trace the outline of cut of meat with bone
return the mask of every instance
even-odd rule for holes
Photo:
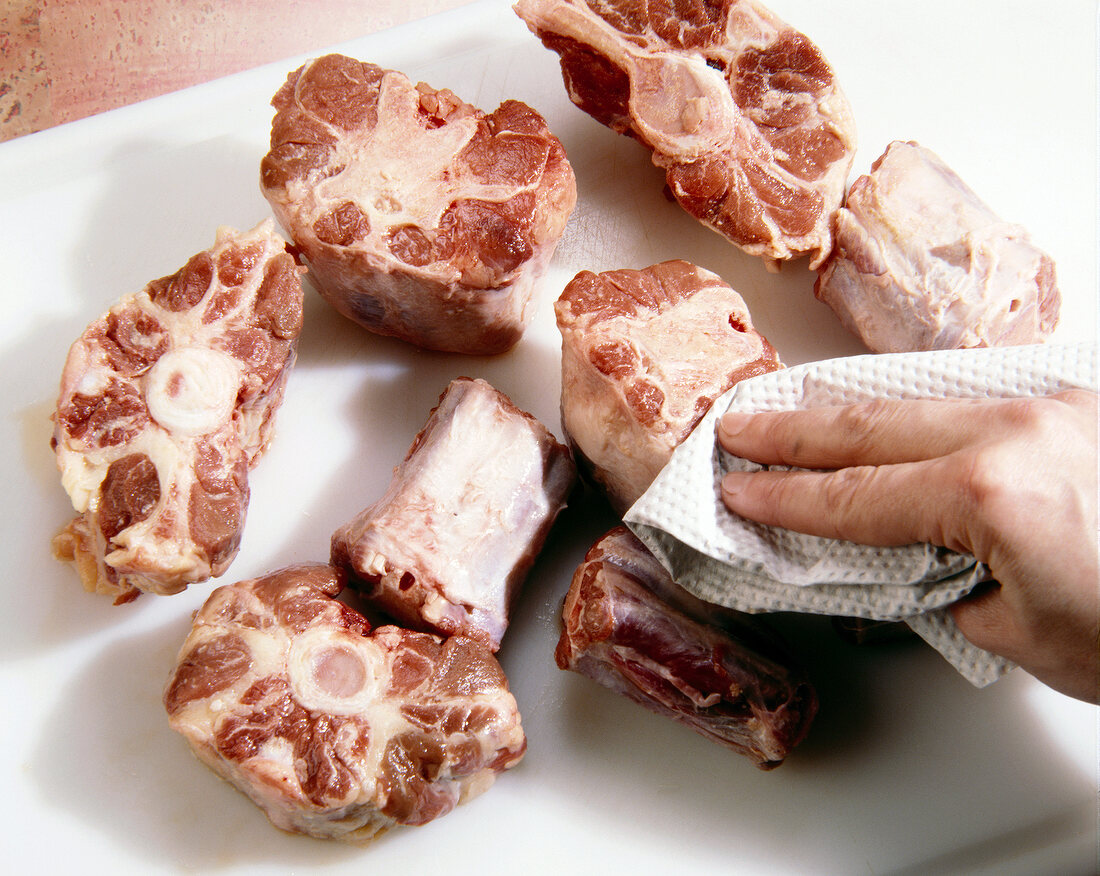
[[[836,247],[830,260],[823,266],[815,287],[816,295],[831,306],[845,325],[874,352],[899,352],[1039,343],[1057,326],[1061,300],[1053,260],[1032,243],[1025,228],[1002,221],[936,154],[914,142],[894,141],[874,163],[870,172],[855,181],[837,218]]]
[[[817,710],[817,692],[774,632],[751,616],[723,613],[721,626],[680,610],[662,597],[678,590],[665,569],[634,535],[621,526],[604,535],[589,551],[575,573],[563,607],[563,629],[555,654],[558,667],[578,672],[661,715],[680,721],[705,737],[748,757],[764,770],[778,766],[805,737]]]
[[[558,54],[570,99],[600,122],[652,148],[652,162],[665,170],[669,188],[685,211],[769,264],[810,253],[812,268],[827,256],[832,246],[831,220],[842,200],[855,149],[855,127],[848,104],[827,61],[813,43],[755,0],[726,0],[720,3],[659,3],[652,0],[519,0],[514,8],[543,43]]]
[[[603,487],[616,511],[623,514],[643,493],[717,397],[738,381],[783,367],[770,343],[755,329],[743,298],[717,275],[684,261],[673,260],[638,270],[618,270],[597,274],[583,270],[567,285],[555,306],[557,323],[562,336],[562,419],[565,432],[592,478]]]
[[[342,314],[371,330],[432,349],[477,354],[499,353],[515,344],[526,327],[535,283],[546,270],[576,200],[575,179],[563,148],[539,114],[520,101],[508,100],[490,115],[460,100],[453,92],[413,83],[401,73],[339,55],[326,55],[295,70],[275,96],[270,150],[261,164],[261,186],[276,215],[300,249],[319,292]]]
[[[167,594],[224,572],[238,550],[249,496],[248,471],[269,443],[302,326],[302,292],[299,268],[269,219],[248,233],[219,228],[214,247],[194,256],[177,273],[152,282],[139,293],[126,296],[92,324],[71,347],[63,370],[52,441],[63,481],[78,516],[54,539],[55,555],[76,565],[86,589],[126,601],[142,591]]]
[[[349,570],[368,601],[406,626],[447,635],[459,633],[480,640],[496,651],[506,629],[513,600],[575,483],[575,469],[568,450],[536,418],[520,410],[503,394],[481,379],[459,378],[451,382],[394,475],[384,495],[333,534],[332,562]]]
[[[388,625],[372,629],[363,616],[335,598],[345,585],[342,571],[322,564],[302,564],[214,590],[196,617],[163,693],[170,725],[187,739],[196,755],[217,773],[249,796],[279,829],[362,844],[395,825],[422,825],[486,790],[500,772],[518,763],[527,747],[518,710],[499,663],[485,647],[463,636],[445,639]]]

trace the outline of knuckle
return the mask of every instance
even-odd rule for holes
[[[1070,424],[1075,415],[1068,398],[1056,396],[1014,399],[1006,402],[1004,410],[1009,425],[1015,433],[1032,441],[1044,441],[1055,440]]]
[[[864,497],[869,481],[873,478],[875,469],[869,466],[859,466],[840,469],[830,474],[825,482],[822,499],[827,520],[836,537],[850,540],[853,532],[859,528],[861,519],[867,510]]]
[[[1011,425],[1017,428],[1024,428],[1030,425],[1034,418],[1034,405],[1036,398],[1017,398],[1005,400],[1001,408],[1003,417]]]
[[[755,499],[759,508],[768,519],[781,519],[791,500],[791,479],[781,472],[778,476],[754,478],[753,485],[756,489]]]
[[[896,410],[896,405],[886,399],[877,399],[851,405],[840,410],[837,424],[843,432],[847,444],[858,451],[873,444],[877,435],[891,420]]]
[[[763,438],[769,448],[772,458],[797,464],[803,449],[803,430],[799,427],[796,416],[789,412],[784,412],[775,415],[770,422]]]
[[[984,519],[996,519],[1004,509],[1014,510],[1017,505],[1012,495],[1015,472],[1015,465],[1001,446],[993,444],[980,447],[969,456],[968,464],[961,468],[959,488],[963,512]]]
[[[1095,413],[1097,410],[1100,397],[1096,392],[1077,388],[1062,391],[1049,397],[1077,409],[1082,409]]]

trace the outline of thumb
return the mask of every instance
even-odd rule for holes
[[[1015,617],[1003,595],[999,584],[991,581],[991,584],[976,590],[949,606],[949,610],[956,625],[964,637],[977,647],[1004,656],[1007,644],[1014,639],[1010,632],[1016,628]]]

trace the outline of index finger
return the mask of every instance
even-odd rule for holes
[[[805,468],[835,469],[856,465],[878,465],[921,461],[945,455],[987,438],[1002,418],[995,401],[984,399],[937,400],[901,400],[879,399],[851,405],[800,410],[752,413],[728,412],[719,419],[718,440],[722,447],[732,454],[766,465],[787,465]]]

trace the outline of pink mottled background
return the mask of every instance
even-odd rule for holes
[[[0,0],[0,142],[296,54],[306,53],[440,11],[464,5],[471,0],[115,0]]]

